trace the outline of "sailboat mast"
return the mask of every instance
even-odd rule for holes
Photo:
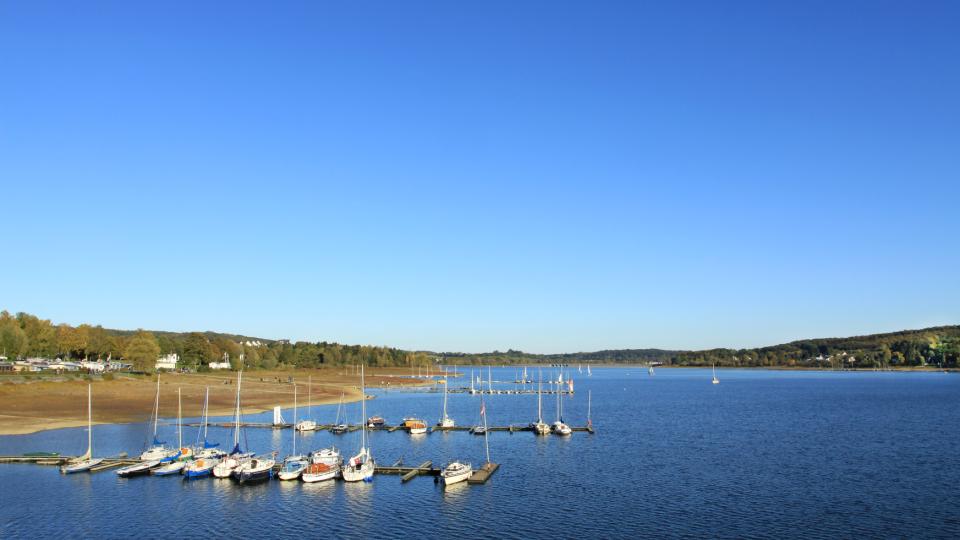
[[[294,383],[294,397],[295,401],[293,415],[293,424],[294,428],[293,430],[293,455],[297,455],[296,452],[296,439],[297,411],[297,387]]]
[[[485,408],[485,404],[483,404],[483,399],[481,395],[482,404],[484,432],[484,438],[486,454],[486,461],[489,465],[490,461],[490,454],[488,440],[488,434],[486,413]]]
[[[542,423],[542,373],[541,377],[538,381],[538,390],[537,394],[538,398],[538,423]]]
[[[238,447],[239,442],[240,432],[240,426],[241,422],[240,415],[240,395],[242,380],[242,370],[238,373],[236,402],[235,423],[234,444],[234,448]]]
[[[90,459],[92,456],[92,384],[88,384],[88,444],[87,459]]]
[[[492,394],[492,370],[490,366],[488,366],[488,389],[491,394]]]
[[[366,426],[365,400],[365,390],[364,367],[361,363],[360,369],[361,373],[361,426],[362,424],[361,433],[362,452],[366,450],[366,442],[365,438]]]
[[[157,389],[155,398],[154,417],[154,440],[156,440],[158,428],[159,405],[160,383],[160,376],[158,372],[157,379]]]
[[[308,419],[312,418],[312,376],[308,376]]]
[[[182,409],[181,388],[178,387],[178,421],[177,425],[178,433],[178,448],[183,448],[182,437]]]
[[[203,415],[204,429],[203,434],[204,442],[204,446],[206,446],[207,437],[208,419],[208,414],[209,392],[209,387],[206,387],[206,391],[205,398]]]
[[[447,396],[448,380],[448,376],[445,368],[444,373],[444,391],[443,412],[443,416],[442,421],[447,419]]]

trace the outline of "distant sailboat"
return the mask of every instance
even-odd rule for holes
[[[340,434],[345,433],[349,430],[349,426],[345,422],[341,422],[341,416],[343,413],[343,420],[347,419],[346,418],[343,412],[343,400],[344,396],[342,391],[338,405],[337,414],[334,425],[330,429],[331,432],[335,434]]]
[[[719,384],[719,380],[716,373],[716,366],[714,362],[713,367],[713,373],[712,384]]]
[[[70,474],[87,471],[103,462],[103,458],[92,458],[92,385],[88,384],[88,448],[85,454],[61,467],[61,473],[66,474]]]
[[[650,376],[654,376],[655,374],[654,368],[652,364],[648,369],[648,373]]]
[[[308,412],[307,416],[308,418],[296,424],[296,431],[313,431],[317,429],[317,423],[312,418],[312,403],[311,399],[312,383],[312,377],[308,377]]]
[[[588,363],[587,370],[588,377],[592,377],[592,373],[590,365]]]
[[[443,406],[442,416],[437,425],[444,428],[455,427],[455,421],[448,416],[447,408],[448,392],[448,375],[445,370],[443,385],[444,383]]]

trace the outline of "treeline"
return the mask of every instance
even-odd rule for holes
[[[655,349],[630,349],[542,355],[513,350],[474,354],[445,352],[440,354],[449,362],[461,364],[598,363],[657,363],[680,366],[764,367],[869,368],[877,368],[937,365],[954,368],[960,366],[960,326],[945,326],[923,329],[845,338],[831,338],[802,340],[775,346],[746,349],[716,349],[696,351],[678,351]]]
[[[291,343],[284,340],[271,340],[210,332],[185,333],[115,330],[84,324],[75,327],[65,324],[55,325],[49,321],[24,312],[13,315],[4,310],[0,314],[0,354],[11,359],[36,357],[69,360],[115,360],[131,363],[137,371],[152,371],[159,356],[174,353],[180,357],[178,367],[204,371],[210,364],[228,357],[234,369],[269,369],[288,367],[313,367],[363,364],[371,366],[426,366],[431,360],[427,354],[385,347],[302,342]]]

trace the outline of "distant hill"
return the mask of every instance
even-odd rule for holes
[[[541,355],[512,350],[479,354],[461,353],[436,353],[456,363],[476,364],[491,363],[511,364],[525,363],[658,363],[666,365],[689,366],[766,367],[784,366],[860,368],[918,366],[942,363],[944,367],[956,367],[960,353],[960,325],[954,325],[870,335],[838,338],[823,338],[799,340],[784,344],[750,349],[716,349],[693,351],[650,349],[629,349]]]

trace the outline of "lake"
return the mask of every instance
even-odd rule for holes
[[[650,537],[960,537],[960,431],[956,428],[960,401],[960,378],[956,374],[926,373],[719,370],[720,384],[710,385],[710,369],[659,369],[653,377],[640,368],[595,368],[591,378],[573,368],[576,394],[564,400],[564,418],[570,425],[585,426],[589,390],[595,435],[578,432],[567,438],[500,431],[489,434],[490,453],[501,468],[485,486],[459,484],[446,489],[424,476],[402,485],[398,476],[377,476],[373,482],[360,484],[279,482],[248,486],[211,478],[187,482],[178,477],[119,478],[110,471],[62,476],[54,466],[0,465],[0,537],[200,537],[223,536],[382,538],[445,535],[509,538]],[[460,432],[413,436],[400,432],[372,432],[369,443],[379,464],[388,465],[401,458],[409,466],[431,459],[436,466],[460,457],[480,466],[484,460],[483,438]],[[442,394],[370,390],[377,398],[368,402],[368,415],[381,414],[390,424],[415,414],[434,424],[440,415]],[[0,455],[48,450],[77,455],[86,449],[85,428],[0,437]],[[150,436],[146,424],[94,426],[95,456],[139,453]],[[485,397],[490,425],[526,424],[536,418],[536,395]],[[290,451],[293,430],[245,429],[252,451]],[[317,432],[298,435],[298,447],[310,450],[335,444],[346,456],[356,451],[360,436]],[[479,397],[451,393],[448,410],[459,426],[477,423]],[[313,406],[312,415],[321,423],[333,422],[337,406]],[[229,447],[230,429],[210,428],[210,438]],[[545,421],[554,420],[556,397],[543,395]],[[514,380],[515,368],[493,369],[494,380]],[[359,403],[347,406],[350,422],[360,421]],[[176,442],[173,426],[161,426],[165,441]],[[248,415],[246,420],[270,422],[271,413]],[[197,429],[187,427],[185,440],[193,442]],[[451,387],[463,385],[465,379],[452,379]]]

